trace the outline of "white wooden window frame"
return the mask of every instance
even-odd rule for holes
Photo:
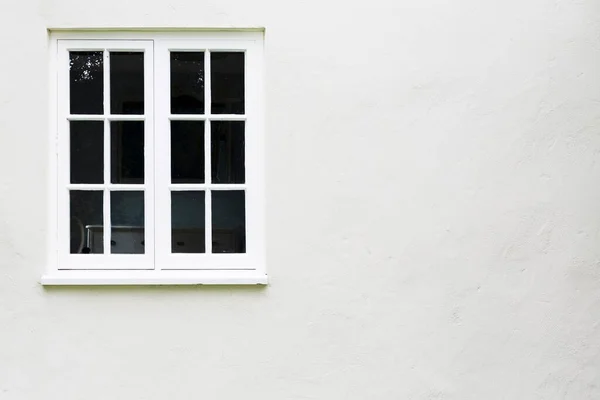
[[[264,229],[264,166],[263,33],[256,31],[217,32],[203,31],[129,31],[55,31],[50,34],[50,160],[49,177],[50,183],[48,266],[40,282],[46,285],[214,284],[266,284]],[[104,254],[69,254],[69,189],[104,190],[104,227],[110,227],[109,204],[109,190],[145,190],[145,254],[107,254],[110,243],[110,229],[105,229]],[[221,190],[244,190],[246,202],[246,254],[171,254],[171,189],[184,190],[203,190],[206,194],[206,243],[211,243],[211,208],[209,192]],[[109,145],[110,120],[143,120],[145,125],[145,184],[110,184]],[[69,51],[104,51],[104,115],[69,115],[68,93],[69,77]],[[205,184],[170,184],[170,120],[205,120]],[[144,51],[144,115],[110,115],[109,84],[110,64],[106,62],[109,51]],[[203,51],[205,55],[205,113],[201,115],[170,115],[170,51]],[[104,184],[70,184],[69,147],[69,120],[104,120]],[[215,184],[210,181],[210,122],[225,121],[245,121],[245,164],[246,178],[244,184]],[[241,115],[211,114],[210,66],[209,53],[223,51],[240,51],[245,53],[245,113]]]

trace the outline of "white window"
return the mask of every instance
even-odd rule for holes
[[[262,72],[262,32],[208,32],[189,32],[130,33],[104,32],[56,32],[51,35],[52,93],[51,103],[55,106],[52,114],[51,139],[56,145],[52,150],[52,216],[51,265],[42,280],[43,284],[133,284],[266,283],[264,248],[264,204]]]

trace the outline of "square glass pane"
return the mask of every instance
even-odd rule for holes
[[[111,253],[116,254],[144,254],[145,250],[144,231],[145,233],[144,202],[144,191],[112,191],[110,194],[111,216]]]
[[[70,202],[70,254],[85,254],[94,253],[99,254],[103,253],[103,191],[79,191],[75,190],[69,192]]]
[[[144,114],[144,52],[110,52],[110,92],[111,114]]]
[[[241,190],[231,191],[222,191],[212,191],[212,253],[246,253],[246,232],[245,209],[245,192]]]
[[[171,193],[172,249],[172,253],[205,253],[205,191],[176,191]]]
[[[70,179],[71,183],[103,183],[104,147],[104,121],[70,121]]]
[[[245,111],[244,89],[245,81],[244,71],[245,59],[245,54],[242,52],[211,52],[211,114],[243,114]]]
[[[170,52],[170,65],[171,69],[170,74],[171,80],[170,84],[171,96],[171,114],[203,114],[205,109],[204,102],[205,79],[204,64],[204,52]]]
[[[111,135],[111,183],[136,184],[144,184],[144,121],[113,121],[110,123]]]
[[[205,157],[204,134],[204,121],[171,121],[171,177],[172,183],[205,183]]]
[[[70,52],[69,73],[70,114],[103,114],[103,51],[95,51],[93,52]]]
[[[245,183],[245,138],[244,131],[245,123],[242,121],[213,121],[211,124],[211,175],[213,183]]]

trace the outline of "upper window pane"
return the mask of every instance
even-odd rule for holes
[[[205,109],[204,102],[205,79],[204,66],[204,52],[171,52],[170,56],[171,76],[170,88],[171,92],[171,114],[203,114]]]
[[[245,112],[244,91],[244,63],[244,53],[240,52],[211,52],[211,91],[212,95],[211,110],[212,114],[242,114]]]
[[[110,87],[111,109],[111,114],[144,114],[144,52],[110,52]]]
[[[70,114],[103,114],[103,51],[94,51],[92,52],[70,52],[69,74],[70,96]]]

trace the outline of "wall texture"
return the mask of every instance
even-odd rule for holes
[[[113,0],[4,0],[0,13],[0,370],[0,400],[74,399],[370,400],[417,399],[600,399],[600,3],[595,0],[375,0],[371,1]],[[270,287],[158,287],[44,288],[37,284],[45,266],[48,98],[47,27],[266,27],[267,103],[268,264]]]

